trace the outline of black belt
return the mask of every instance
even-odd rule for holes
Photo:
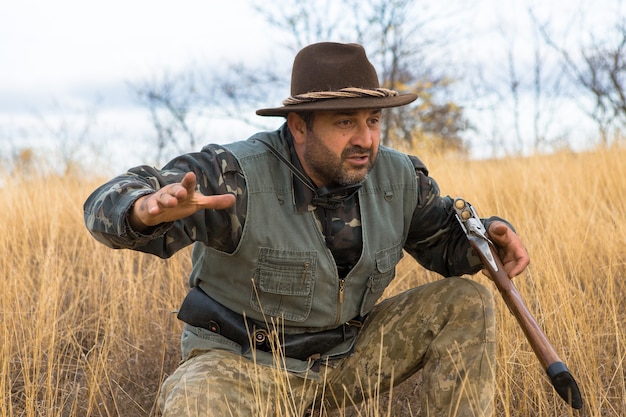
[[[283,334],[261,327],[254,321],[234,312],[216,301],[198,287],[193,287],[185,298],[178,313],[178,318],[184,322],[193,326],[202,328],[221,335],[238,344],[242,347],[242,354],[247,352],[253,347],[260,350],[269,352],[281,349],[283,356],[304,360],[315,358],[329,351],[341,343],[355,337],[356,337],[364,319],[358,318],[334,329],[317,332],[293,334]]]

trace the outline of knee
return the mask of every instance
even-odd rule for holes
[[[492,308],[494,303],[493,296],[491,289],[484,285],[476,281],[469,279],[463,278],[459,278],[465,285],[460,286],[465,290],[466,296],[471,299],[475,299],[486,306]]]
[[[447,286],[446,291],[455,301],[477,306],[484,305],[485,307],[492,308],[494,303],[491,289],[484,285],[476,281],[470,279],[458,277],[452,277],[442,280]]]
[[[467,323],[469,328],[474,328],[485,336],[487,340],[491,340],[495,338],[495,323],[494,300],[492,291],[486,286],[476,281],[463,278],[448,278],[451,279],[450,285],[455,288],[451,292],[454,296],[454,308],[457,318]]]

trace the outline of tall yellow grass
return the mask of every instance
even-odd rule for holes
[[[99,182],[56,176],[32,179],[6,177],[1,192],[4,209],[0,219],[0,416],[157,416],[155,399],[162,380],[179,362],[179,334],[181,326],[172,313],[184,296],[189,262],[187,249],[166,261],[130,251],[113,251],[94,241],[82,225],[82,203]],[[526,244],[533,262],[526,273],[514,280],[521,294],[556,349],[579,383],[586,404],[582,412],[574,412],[555,394],[517,324],[498,297],[498,392],[496,407],[498,416],[626,416],[626,378],[624,364],[626,352],[626,162],[626,149],[615,149],[578,154],[571,153],[475,162],[433,157],[424,158],[445,194],[467,197],[482,215],[498,214],[513,222]],[[418,383],[408,381],[393,392],[394,404],[374,402],[379,411],[355,413],[362,415],[416,416]],[[411,260],[404,259],[388,295],[439,277],[418,268]],[[491,285],[480,273],[475,279]]]

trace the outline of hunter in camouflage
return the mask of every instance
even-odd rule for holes
[[[180,155],[161,169],[139,166],[99,187],[85,202],[85,223],[95,238],[112,248],[137,250],[165,258],[193,244],[190,292],[181,305],[179,316],[185,322],[181,339],[182,363],[165,381],[158,399],[163,416],[288,416],[317,415],[371,398],[422,370],[423,389],[418,398],[423,416],[491,416],[493,412],[495,361],[495,328],[492,295],[482,284],[459,276],[475,274],[483,267],[454,216],[453,199],[441,196],[437,184],[420,160],[380,145],[381,109],[410,104],[417,96],[380,88],[376,73],[361,46],[353,44],[320,43],[304,48],[295,58],[292,77],[292,95],[281,107],[256,111],[261,116],[284,116],[287,122],[274,132],[261,132],[244,141],[204,147],[200,152]],[[512,277],[524,271],[530,259],[512,227],[498,217],[481,220],[501,252],[507,273]],[[395,268],[405,252],[426,268],[447,277],[380,301],[381,295],[395,277]]]

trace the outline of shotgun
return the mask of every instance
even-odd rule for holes
[[[456,212],[456,216],[471,245],[483,262],[485,267],[500,293],[510,311],[516,319],[557,393],[574,409],[582,409],[582,398],[577,383],[566,366],[561,360],[543,332],[526,306],[512,281],[504,270],[502,262],[492,242],[488,239],[486,231],[475,210],[468,202],[461,198],[456,198],[454,202],[454,208]]]

